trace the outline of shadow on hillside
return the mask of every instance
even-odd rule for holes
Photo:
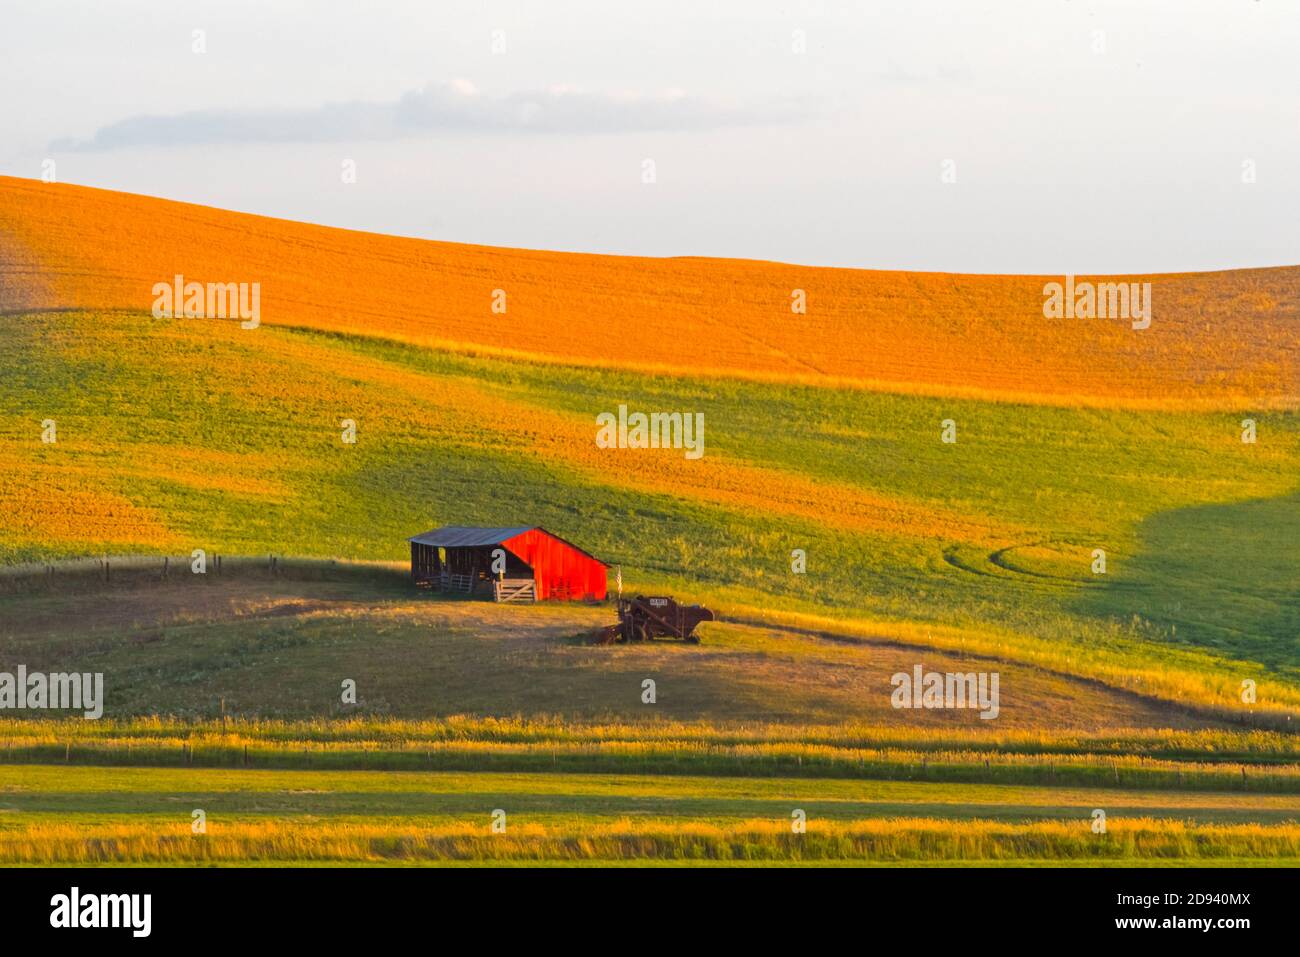
[[[1131,622],[1135,615],[1157,627],[1166,640],[1207,648],[1238,658],[1253,660],[1272,668],[1297,668],[1300,656],[1300,498],[1300,492],[1277,498],[1183,508],[1153,515],[1138,527],[1139,552],[1125,563],[1115,565],[1105,587],[1081,594],[1074,610],[1093,616]]]

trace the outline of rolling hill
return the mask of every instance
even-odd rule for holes
[[[10,564],[111,553],[287,554],[401,562],[407,535],[440,524],[541,523],[623,568],[631,588],[666,588],[718,606],[735,619],[854,633],[1017,661],[1166,700],[1241,713],[1240,682],[1259,682],[1258,714],[1282,722],[1300,702],[1295,636],[1300,631],[1296,295],[1300,269],[1153,277],[1153,325],[1141,331],[1108,320],[1044,320],[1041,278],[864,272],[733,261],[635,259],[472,247],[356,233],[71,186],[1,179],[0,204],[0,562]],[[672,449],[600,449],[594,441],[596,414],[619,408],[704,412],[707,454],[695,461]],[[261,282],[261,324],[151,316],[152,286],[178,273],[197,281]],[[794,288],[807,290],[807,315],[789,312]],[[507,312],[491,312],[493,289],[506,290]],[[807,554],[807,573],[792,572],[793,550]],[[1244,418],[1256,422],[1257,442],[1242,442]],[[341,440],[346,420],[356,424],[356,444]],[[1105,574],[1094,571],[1096,549],[1107,553]],[[940,439],[950,419],[958,441]]]
[[[958,275],[817,268],[740,260],[632,258],[469,246],[347,231],[69,185],[0,177],[0,310],[57,309],[149,311],[152,285],[180,274],[198,282],[260,282],[267,324],[375,336],[463,352],[603,368],[886,389],[893,392],[1118,407],[1275,408],[1300,403],[1300,268],[1130,277],[1152,283],[1152,325],[1138,332],[1119,320],[1043,319],[1044,277]],[[806,313],[791,312],[793,290],[805,291]],[[505,314],[491,311],[495,290],[505,292]]]
[[[1300,707],[1300,537],[1299,268],[1151,277],[1152,326],[1042,317],[1044,278],[866,272],[723,260],[637,259],[474,247],[356,233],[84,188],[0,178],[0,667],[106,673],[110,687],[101,721],[27,713],[0,717],[0,864],[204,863],[711,862],[1242,864],[1300,862],[1296,714]],[[403,573],[407,535],[448,524],[541,524],[620,567],[630,590],[670,592],[720,611],[699,645],[588,645],[610,607],[482,605],[416,593]],[[915,667],[1001,675],[1000,715],[893,708],[890,676]],[[261,283],[261,324],[151,315],[153,285],[179,274],[198,282]],[[619,408],[704,414],[704,450],[600,448],[595,416]],[[196,548],[223,558],[220,575],[187,574]],[[204,808],[209,831],[195,838],[189,809]],[[805,290],[807,314],[790,312],[794,289]],[[340,679],[356,680],[357,701],[340,698]]]

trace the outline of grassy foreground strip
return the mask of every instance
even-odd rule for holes
[[[537,744],[633,742],[684,745],[802,744],[811,747],[929,751],[975,751],[1011,754],[1081,754],[1159,757],[1208,761],[1300,763],[1300,736],[1259,730],[1215,729],[1118,729],[1093,732],[887,727],[849,722],[837,724],[798,724],[765,722],[717,723],[708,721],[584,722],[560,718],[485,717],[461,715],[415,720],[368,716],[302,720],[243,719],[193,720],[162,716],[86,721],[62,719],[0,719],[0,747],[57,743],[123,745],[129,742],[177,747],[184,743],[238,744],[255,742],[297,748],[314,745],[347,744],[363,749],[445,742],[471,742]]]
[[[332,740],[326,736],[282,737],[274,732],[285,726],[273,723],[266,737],[251,722],[238,731],[194,730],[186,736],[180,727],[159,727],[154,734],[113,734],[110,730],[79,736],[80,723],[44,723],[28,726],[18,721],[0,729],[0,761],[11,764],[52,763],[109,766],[226,767],[332,770],[472,771],[810,777],[1160,789],[1300,793],[1300,764],[1289,751],[1290,743],[1246,733],[1236,736],[1237,752],[1249,756],[1251,744],[1258,746],[1265,760],[1187,760],[1108,751],[1003,750],[977,734],[967,749],[956,744],[960,736],[936,737],[944,748],[876,747],[754,740],[716,742],[705,738],[660,738],[652,733],[642,740],[632,728],[626,739],[495,740],[490,737],[352,739]],[[1186,733],[1183,742],[1233,740],[1221,732]],[[1167,744],[1158,734],[1151,741]]]
[[[0,832],[0,864],[86,864],[127,863],[368,862],[656,860],[771,861],[1015,861],[1026,860],[1089,861],[1176,860],[1191,863],[1238,857],[1262,858],[1280,861],[1300,858],[1300,825],[1188,825],[1181,822],[1140,819],[1113,823],[1104,834],[1093,834],[1087,822],[1015,825],[993,822],[892,819],[846,823],[810,821],[805,834],[793,834],[789,823],[755,819],[728,826],[699,823],[673,824],[621,821],[555,828],[526,823],[495,835],[487,825],[458,824],[424,828],[383,824],[243,823],[210,826],[207,834],[194,835],[188,824],[96,826],[36,825],[17,832]]]

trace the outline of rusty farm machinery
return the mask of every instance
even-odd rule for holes
[[[669,597],[645,597],[639,595],[631,599],[619,598],[617,604],[619,620],[617,624],[607,626],[598,633],[596,643],[604,644],[662,639],[675,639],[698,644],[701,638],[694,631],[699,622],[716,620],[712,611],[699,605],[683,605]]]

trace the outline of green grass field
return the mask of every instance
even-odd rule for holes
[[[728,606],[927,627],[1001,633],[1007,649],[1191,672],[1232,687],[1251,676],[1289,705],[1296,702],[1300,596],[1299,424],[1295,413],[1258,414],[1260,442],[1240,442],[1240,414],[1197,414],[1079,410],[714,381],[678,380],[461,357],[361,339],[268,328],[252,343],[218,324],[164,323],[124,315],[60,313],[6,318],[0,368],[6,495],[19,520],[0,539],[0,553],[9,563],[99,552],[216,552],[404,560],[406,536],[443,522],[532,521],[578,539],[595,554],[622,566],[631,587],[660,587]],[[634,407],[700,409],[706,413],[708,452],[695,477],[663,477],[600,472],[601,461],[533,431],[527,409],[591,442],[595,412],[624,402]],[[75,510],[56,535],[29,513],[60,488],[87,494],[92,475],[97,496],[113,496],[141,517],[118,528],[79,527]],[[817,484],[819,498],[804,511],[761,510],[742,496],[709,489],[720,470],[746,467],[743,479],[797,477]],[[357,445],[341,444],[336,423],[345,416],[358,422]],[[59,423],[59,444],[41,445],[38,424],[48,417]],[[958,422],[957,444],[939,442],[941,420]],[[808,574],[790,573],[793,548],[807,551]],[[1107,575],[1090,571],[1092,549],[1108,551]],[[857,523],[844,516],[853,505],[867,514]]]
[[[1294,411],[1198,413],[1057,408],[710,379],[678,379],[464,356],[355,337],[264,326],[253,339],[220,323],[162,322],[123,313],[50,312],[0,318],[0,668],[105,672],[110,722],[0,723],[0,858],[14,862],[138,860],[433,862],[490,858],[771,860],[1187,862],[1296,859],[1299,778],[1292,719],[1300,705],[1300,418]],[[609,606],[501,608],[416,595],[400,574],[408,536],[443,523],[496,525],[538,523],[620,566],[631,590],[668,592],[722,612],[700,646],[590,647],[585,636],[613,618]],[[619,406],[706,413],[706,458],[595,450],[594,414]],[[938,670],[999,670],[1003,709],[992,729],[970,712],[894,711],[888,678],[919,663]],[[193,547],[215,554],[333,559],[270,578],[253,559],[220,578],[187,575]],[[117,577],[39,567],[46,561],[101,555],[172,555],[169,581],[119,562]],[[209,851],[187,842],[193,806],[210,812]],[[789,841],[792,808],[808,811],[804,850]],[[512,822],[502,842],[486,828],[497,806]],[[489,718],[522,730],[516,742],[484,729]],[[1257,419],[1259,442],[1242,444],[1241,419]],[[357,445],[338,440],[343,418],[358,422]],[[1113,822],[1106,836],[1089,830],[1095,807]],[[342,680],[357,681],[358,704],[340,703]],[[807,574],[791,573],[791,550],[806,550]],[[658,682],[653,708],[639,699],[645,677]],[[940,442],[942,420],[957,422],[957,444]],[[40,442],[43,420],[57,422],[58,442]],[[238,729],[213,732],[222,704]],[[1106,550],[1107,574],[1091,571],[1095,548]],[[1257,682],[1257,701],[1242,701],[1243,680]]]

